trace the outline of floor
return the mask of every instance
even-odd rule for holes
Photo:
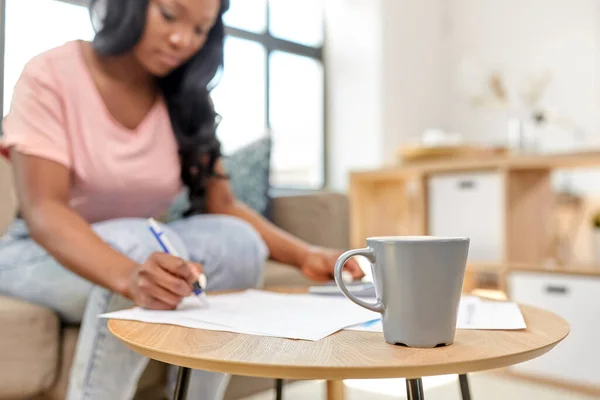
[[[538,384],[493,373],[479,373],[469,375],[472,396],[474,400],[509,400],[587,400],[600,399],[600,397],[592,397]],[[370,380],[346,381],[346,400],[381,400],[406,399],[405,382],[401,379],[391,379],[387,380]],[[456,376],[445,376],[424,379],[425,396],[426,400],[460,400],[460,392]],[[292,383],[284,388],[284,400],[325,399],[325,383],[320,381]],[[244,400],[271,400],[275,399],[274,390],[250,397]]]

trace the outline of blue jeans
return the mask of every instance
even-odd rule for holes
[[[95,399],[133,399],[139,377],[148,363],[148,359],[128,349],[108,331],[106,321],[97,318],[97,314],[132,307],[131,301],[104,288],[95,285],[61,266],[41,247],[29,237],[25,224],[18,219],[4,237],[0,238],[0,294],[23,299],[53,309],[65,324],[81,324],[77,347],[71,371],[67,400]],[[163,227],[181,257],[202,264],[208,279],[208,290],[240,289],[257,287],[261,284],[263,267],[269,251],[257,232],[246,222],[230,216],[214,215],[201,215],[175,221]],[[151,253],[160,250],[143,219],[118,219],[92,224],[94,231],[114,248],[140,263],[144,262]],[[223,397],[228,380],[226,375],[194,370],[191,377],[188,398],[200,400],[219,399]],[[175,382],[175,370],[170,366],[168,387],[172,390]]]

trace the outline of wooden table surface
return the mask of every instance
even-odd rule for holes
[[[150,358],[175,365],[211,371],[250,376],[289,379],[318,379],[333,380],[379,378],[417,377],[448,374],[458,374],[504,367],[535,358],[549,351],[569,334],[569,327],[566,321],[550,312],[528,306],[520,306],[528,327],[524,331],[494,331],[458,330],[454,344],[446,347],[431,349],[417,349],[390,345],[385,342],[381,333],[353,331],[342,331],[316,342],[193,329],[178,326],[155,324],[121,320],[109,320],[109,328],[111,332],[133,350]]]

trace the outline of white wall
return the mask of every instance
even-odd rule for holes
[[[447,54],[443,40],[445,27],[443,2],[448,0],[385,0],[382,14],[383,32],[383,66],[382,70],[383,86],[383,123],[385,152],[384,157],[387,163],[395,162],[397,150],[400,145],[417,139],[425,129],[443,126],[442,114],[445,86],[443,79],[443,67],[446,63]]]
[[[439,93],[441,75],[439,67],[445,56],[442,47],[441,0],[326,0],[327,35],[326,62],[327,69],[328,113],[329,184],[333,189],[342,190],[347,189],[348,171],[375,168],[394,162],[396,150],[400,144],[419,135],[424,129],[441,124],[441,110],[443,97]]]
[[[334,189],[343,190],[347,187],[348,172],[352,170],[376,168],[380,165],[384,148],[381,117],[382,103],[381,67],[382,63],[380,17],[381,0],[325,0],[327,21],[325,59],[327,83],[327,127],[329,156],[328,173],[329,186]]]
[[[460,72],[465,61],[473,61],[491,69],[501,70],[510,84],[509,89],[513,94],[530,74],[549,69],[554,77],[544,104],[576,120],[589,132],[598,132],[600,128],[600,35],[600,1],[590,0],[451,0],[451,34],[447,36],[448,46],[451,50],[450,68],[454,84],[448,95],[445,119],[451,129],[459,130],[472,139],[479,139],[482,135],[490,140],[505,140],[506,127],[502,122],[505,116],[500,112],[487,112],[473,109],[469,106],[464,92],[460,84],[466,77]],[[552,132],[558,141],[561,132]]]
[[[449,64],[439,66],[446,69],[452,83],[447,93],[444,119],[448,129],[460,132],[472,141],[494,143],[506,142],[506,114],[500,111],[474,109],[469,105],[465,89],[475,83],[476,74],[465,74],[464,66],[477,64],[489,70],[494,69],[502,71],[511,93],[516,93],[531,75],[546,70],[552,72],[553,78],[543,103],[547,108],[576,122],[585,131],[585,139],[574,139],[571,132],[555,126],[539,129],[542,149],[548,151],[565,151],[588,148],[592,145],[600,145],[600,1],[594,0],[450,0],[450,25],[445,45],[449,50]],[[571,174],[573,188],[580,193],[600,193],[600,173],[594,172]],[[557,185],[569,175],[557,175]],[[465,82],[469,77],[474,79],[470,82]]]
[[[549,108],[577,122],[586,133],[585,142],[576,142],[568,132],[558,128],[548,128],[541,131],[543,149],[565,151],[600,144],[600,0],[327,0],[328,36],[327,62],[329,87],[330,182],[335,189],[346,189],[347,171],[355,169],[374,168],[394,161],[397,147],[414,140],[427,128],[441,128],[462,133],[468,140],[486,143],[505,143],[507,114],[497,110],[475,109],[469,105],[468,91],[480,82],[476,73],[465,74],[464,65],[480,65],[484,73],[496,68],[503,71],[512,93],[530,74],[550,69],[554,77],[544,102]],[[600,193],[600,173],[573,175],[575,190]]]

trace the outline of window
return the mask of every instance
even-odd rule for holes
[[[276,50],[272,52],[269,59],[270,65],[269,87],[270,105],[269,116],[271,132],[275,148],[272,156],[274,169],[273,182],[274,186],[318,187],[323,184],[323,108],[323,69],[320,62],[312,58]]]
[[[266,80],[265,72],[266,64],[266,52],[264,47],[256,42],[234,37],[226,37],[224,63],[227,67],[227,71],[223,73],[219,83],[212,93],[212,97],[217,111],[223,118],[219,126],[219,138],[222,143],[224,153],[230,153],[241,145],[258,138],[265,134],[266,120],[266,94],[265,90]]]
[[[270,134],[273,139],[272,166],[272,185],[278,187],[318,189],[325,185],[324,74],[322,52],[324,32],[322,0],[230,0],[230,8],[224,17],[227,35],[225,42],[225,67],[218,86],[213,90],[212,95],[217,110],[223,117],[218,133],[225,153],[230,153],[257,138]],[[3,92],[0,107],[4,115],[8,114],[14,86],[26,62],[41,52],[73,39],[92,39],[93,33],[85,0],[0,0],[0,9],[5,2],[5,38]]]
[[[269,29],[273,36],[286,40],[309,46],[318,47],[323,44],[324,29],[323,22],[323,7],[322,0],[271,0],[269,4]]]
[[[13,92],[13,88],[25,65],[31,58],[40,53],[62,44],[70,40],[81,39],[89,40],[94,36],[87,8],[81,5],[54,0],[4,0],[6,6],[5,11],[5,39],[3,89],[3,102],[2,106],[3,116],[8,113]],[[35,26],[35,32],[31,30]]]
[[[225,153],[229,153],[259,137],[269,134],[273,140],[271,184],[276,187],[286,187],[308,189],[318,189],[324,186],[325,168],[324,72],[322,54],[324,31],[322,0],[230,0],[230,8],[224,18],[227,34],[225,49],[225,65],[221,81],[212,93],[216,109],[224,117],[218,132]]]

